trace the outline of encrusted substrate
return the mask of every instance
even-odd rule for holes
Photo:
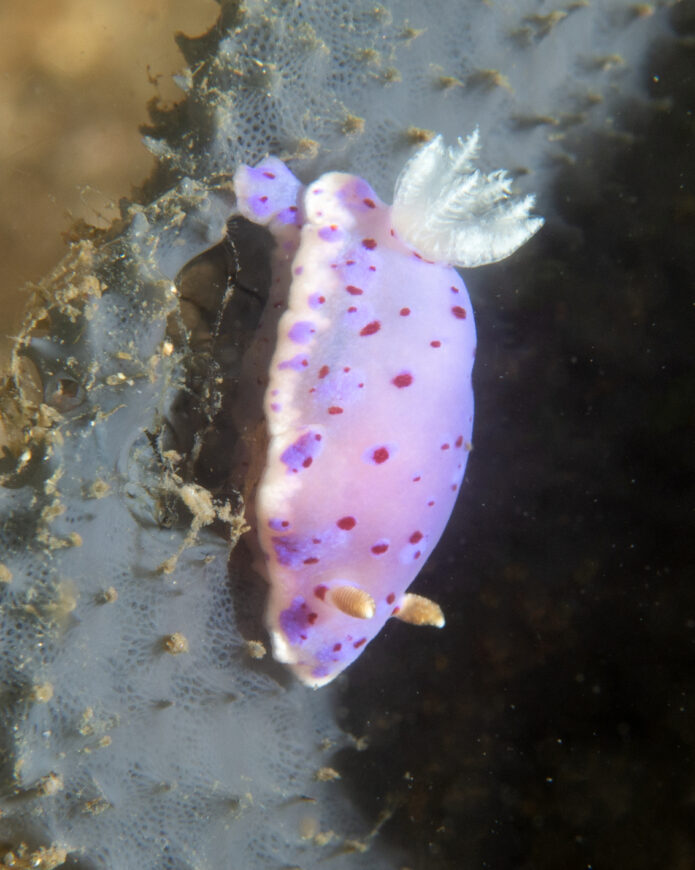
[[[570,2],[556,6],[531,0],[503,0],[499,2],[398,0],[388,3],[253,0],[242,5],[224,0],[221,20],[224,25],[197,39],[178,38],[189,66],[178,79],[187,101],[172,111],[154,109],[146,144],[173,173],[199,177],[228,176],[231,162],[254,163],[268,153],[292,159],[292,170],[308,183],[326,168],[351,170],[366,177],[384,200],[390,201],[396,176],[414,146],[440,132],[450,143],[479,126],[484,160],[520,174],[531,173],[528,188],[539,193],[557,161],[564,163],[574,157],[566,138],[578,128],[587,126],[619,133],[615,110],[624,99],[646,100],[642,79],[646,48],[654,38],[668,31],[667,2],[641,5],[621,0]]]
[[[365,819],[352,806],[332,753],[345,741],[335,725],[333,690],[310,692],[296,685],[265,655],[261,619],[263,591],[240,546],[234,553],[231,583],[227,555],[244,527],[242,500],[228,480],[234,434],[226,397],[262,303],[268,242],[239,222],[224,226],[235,206],[228,181],[238,161],[252,162],[267,152],[288,158],[305,181],[325,167],[359,170],[385,198],[410,148],[436,131],[451,141],[479,124],[488,164],[512,169],[548,210],[555,166],[573,163],[573,131],[600,128],[605,138],[621,141],[613,110],[628,98],[649,105],[641,85],[646,44],[667,29],[665,4],[569,3],[557,9],[534,2],[333,3],[317,2],[222,4],[220,24],[201,39],[178,39],[189,67],[179,77],[186,99],[175,109],[154,108],[147,144],[159,158],[158,170],[108,233],[83,233],[61,265],[37,289],[0,399],[6,448],[0,504],[0,854],[10,866],[158,870],[162,868],[309,868],[396,867],[416,864],[376,833],[412,778],[407,745],[390,742],[393,777]],[[460,771],[431,838],[450,836],[466,774]],[[385,673],[367,660],[371,680],[408,688],[411,671],[403,659]],[[409,819],[426,803],[427,766],[409,797]],[[385,734],[391,722],[367,694],[365,716]],[[455,709],[440,744],[454,740]],[[495,397],[484,412],[493,427]],[[518,284],[510,277],[504,286],[512,297]],[[406,708],[417,717],[422,698]],[[488,348],[498,337],[489,325]],[[425,712],[443,707],[435,698]]]
[[[201,334],[205,299],[195,304],[195,265],[182,272],[178,289],[173,282],[185,262],[223,236],[231,197],[188,181],[147,208],[132,207],[114,232],[76,244],[64,262],[39,288],[17,347],[2,404],[8,442],[1,495],[2,619],[0,737],[2,748],[0,838],[10,861],[44,861],[63,849],[78,866],[111,868],[228,867],[231,854],[240,867],[272,867],[311,852],[365,848],[370,829],[337,800],[322,808],[322,795],[336,796],[341,785],[318,778],[338,740],[327,695],[306,704],[304,690],[289,685],[279,667],[272,677],[254,665],[263,643],[248,644],[236,624],[251,600],[261,604],[256,588],[229,584],[228,549],[244,528],[242,502],[233,492],[217,497],[195,480],[191,467],[209,455],[202,433],[219,406],[214,350]],[[228,307],[227,347],[221,350],[231,376],[240,357],[241,330],[250,331],[246,288]],[[214,279],[203,288],[222,311],[227,275],[205,272]],[[227,525],[228,536],[207,531],[210,524]]]

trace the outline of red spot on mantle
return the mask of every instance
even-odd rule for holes
[[[396,387],[401,388],[407,387],[411,385],[413,381],[413,376],[409,373],[405,372],[396,376],[392,381],[392,382]]]
[[[364,327],[360,332],[360,336],[365,336],[372,335],[379,331],[381,327],[380,321],[372,321]]]
[[[340,528],[347,531],[351,530],[356,526],[356,521],[354,517],[350,516],[346,516],[339,519],[335,524]]]

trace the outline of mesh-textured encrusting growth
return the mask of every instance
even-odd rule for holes
[[[395,179],[411,149],[437,132],[450,144],[479,126],[486,168],[504,167],[516,174],[530,174],[528,189],[539,190],[548,171],[572,158],[571,134],[578,128],[614,129],[616,104],[627,99],[645,100],[641,79],[647,45],[668,30],[665,12],[654,5],[648,15],[624,0],[601,3],[569,3],[557,8],[533,0],[423,4],[406,0],[382,5],[363,3],[273,3],[223,4],[226,26],[199,40],[178,40],[190,65],[177,81],[186,93],[185,110],[159,114],[146,140],[153,153],[177,173],[198,177],[229,173],[238,162],[253,165],[267,154],[293,159],[292,168],[306,184],[327,169],[340,169],[364,175],[384,200],[390,201]]]

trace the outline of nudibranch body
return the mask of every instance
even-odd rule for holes
[[[444,530],[460,488],[471,443],[473,420],[472,370],[476,340],[472,307],[464,283],[452,264],[472,267],[508,256],[541,226],[541,219],[528,216],[533,199],[508,200],[508,180],[502,171],[485,176],[471,167],[477,148],[477,133],[451,150],[438,137],[415,154],[401,173],[391,208],[381,202],[367,182],[356,176],[331,172],[304,188],[281,161],[271,156],[254,168],[240,166],[233,177],[240,213],[256,223],[268,225],[276,240],[273,262],[273,285],[259,345],[275,341],[264,402],[270,444],[255,500],[255,520],[265,576],[270,585],[266,619],[275,658],[288,664],[301,681],[315,688],[329,682],[353,661],[392,616],[415,624],[444,625],[443,613],[433,601],[406,592]]]

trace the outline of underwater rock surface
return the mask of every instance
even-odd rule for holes
[[[180,79],[186,98],[172,111],[154,107],[148,142],[161,164],[116,225],[105,232],[83,231],[63,263],[37,288],[0,401],[6,443],[0,504],[0,854],[17,866],[96,868],[291,867],[380,868],[658,866],[694,863],[684,806],[692,781],[692,591],[685,583],[692,560],[692,461],[684,447],[691,424],[692,356],[683,335],[693,277],[691,168],[684,165],[692,93],[684,76],[695,17],[690,2],[675,8],[617,2],[602,4],[439,4],[440,16],[411,4],[222,4],[219,24],[201,39],[178,39],[188,65]],[[243,527],[243,502],[228,478],[233,433],[227,397],[262,304],[269,241],[229,218],[235,207],[229,183],[235,164],[279,153],[305,181],[327,168],[359,171],[385,196],[410,147],[436,130],[452,140],[478,124],[492,164],[516,169],[552,221],[545,234],[509,263],[466,276],[479,321],[478,422],[470,471],[454,521],[423,582],[443,600],[450,623],[439,638],[423,640],[405,626],[392,626],[335,689],[308,692],[262,654],[262,586],[249,572],[243,545],[227,558]]]

